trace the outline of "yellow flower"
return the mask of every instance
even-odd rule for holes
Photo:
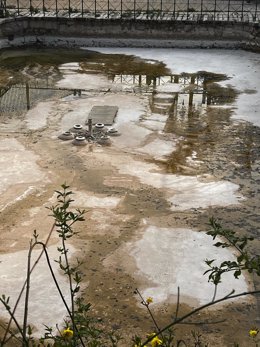
[[[259,330],[255,328],[251,329],[250,329],[249,333],[250,337],[254,338],[255,337],[258,335]]]
[[[62,335],[65,339],[70,339],[72,338],[74,333],[73,330],[69,329],[71,328],[65,328],[67,329],[63,330]]]
[[[156,337],[152,339],[151,344],[152,347],[156,347],[162,344],[163,343],[162,340],[159,339],[157,335]]]
[[[160,345],[162,345],[163,341],[162,340],[157,337],[159,336],[155,336],[151,341],[151,345],[152,347],[156,347]],[[153,336],[157,334],[153,333],[151,334],[150,334],[147,336],[148,338]]]
[[[153,298],[152,297],[148,297],[146,300],[146,302],[149,306],[150,303],[153,303]]]

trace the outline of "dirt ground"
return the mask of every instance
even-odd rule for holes
[[[2,155],[2,173],[7,162],[13,163],[13,156],[18,155],[14,160],[13,170],[7,166],[7,176],[2,175],[2,186],[0,248],[1,255],[26,250],[33,231],[36,230],[40,239],[45,240],[52,226],[52,218],[48,216],[49,212],[45,207],[54,203],[53,193],[65,182],[75,193],[75,206],[87,209],[85,221],[77,224],[74,229],[79,233],[70,242],[75,249],[72,260],[78,258],[83,262],[82,269],[84,283],[82,295],[92,306],[91,314],[99,319],[101,325],[115,330],[124,337],[121,346],[131,346],[131,336],[136,335],[144,336],[154,330],[152,321],[134,293],[136,287],[141,291],[151,284],[152,280],[141,276],[133,258],[124,257],[124,253],[128,246],[141,238],[143,233],[140,229],[147,223],[162,228],[190,228],[198,231],[207,230],[209,217],[213,215],[229,227],[243,234],[244,230],[254,233],[258,224],[257,213],[257,194],[253,197],[254,188],[242,176],[248,168],[243,157],[238,157],[242,168],[239,172],[235,163],[230,171],[231,156],[234,152],[232,139],[237,138],[238,134],[249,129],[229,122],[229,109],[220,112],[217,107],[207,111],[208,120],[221,119],[225,122],[228,132],[233,131],[234,137],[225,143],[225,148],[216,143],[214,151],[206,152],[208,146],[200,139],[210,135],[206,128],[198,137],[191,133],[189,139],[180,143],[176,150],[175,162],[170,158],[168,162],[152,159],[149,155],[133,150],[131,146],[114,144],[105,148],[94,143],[83,146],[74,146],[57,138],[57,134],[65,130],[64,115],[76,110],[78,97],[62,103],[58,97],[47,101],[43,107],[49,114],[46,125],[33,128],[30,122],[35,115],[42,117],[39,110],[31,111],[30,116],[25,112],[17,119],[10,116],[1,119],[0,148]],[[164,174],[170,172],[191,175],[195,172],[205,174],[214,169],[214,176],[221,179],[230,177],[238,171],[233,180],[237,185],[242,183],[240,192],[248,197],[252,193],[252,199],[243,201],[241,206],[234,205],[172,211],[167,195],[167,189],[146,184],[136,176],[118,169],[134,162],[157,163]],[[180,339],[191,339],[191,330],[201,332],[205,341],[211,346],[232,347],[234,342],[239,342],[241,347],[249,346],[248,330],[256,324],[258,315],[256,301],[250,298],[203,311],[189,319],[188,323],[179,325],[176,329],[176,336]],[[167,302],[150,304],[160,327],[170,322],[176,309],[176,297]],[[204,163],[197,167],[184,165],[183,155],[188,156],[189,146],[197,150],[199,159],[204,155]],[[181,303],[180,314],[185,313],[198,305],[197,300]],[[250,127],[252,142],[259,144],[259,129]],[[97,199],[107,199],[107,207],[97,202],[86,206],[85,199],[92,201],[93,197]],[[152,132],[148,141],[142,143],[143,147],[157,136],[172,138],[172,133],[165,135]],[[86,99],[95,97],[101,101],[106,93],[87,92]],[[149,95],[141,95],[141,105],[149,105]],[[57,244],[57,236],[52,236],[49,242],[49,246]],[[259,240],[253,243],[252,250],[259,250]],[[113,94],[114,102],[122,95],[121,91]],[[252,289],[258,283],[248,278]],[[19,152],[17,142],[24,147]],[[227,150],[225,155],[220,156],[221,150]],[[219,137],[225,138],[225,133],[219,133]],[[151,250],[150,258],[155,256]],[[15,283],[10,283],[10,290]],[[80,106],[84,117],[84,109]],[[73,124],[73,116],[69,123]],[[36,165],[31,167],[31,161]]]

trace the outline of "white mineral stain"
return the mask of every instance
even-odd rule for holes
[[[14,138],[0,140],[0,193],[3,193],[17,185],[17,188],[12,190],[8,196],[2,197],[2,203],[0,206],[1,210],[10,204],[22,199],[36,189],[32,184],[37,184],[42,182],[46,177],[45,173],[40,168],[37,164],[39,157],[32,152],[28,150],[18,141]]]
[[[123,174],[129,174],[138,177],[143,184],[148,184],[156,188],[164,189],[169,202],[173,203],[172,204],[171,210],[186,210],[194,208],[205,208],[211,206],[226,206],[234,204],[239,204],[243,198],[241,194],[238,194],[239,186],[231,182],[223,181],[203,182],[203,178],[199,176],[186,176],[160,173],[157,165],[133,160],[129,160],[129,163],[121,163],[118,166],[119,172]]]
[[[37,130],[47,126],[48,117],[52,115],[54,102],[41,102],[27,112],[26,117],[26,121],[28,129],[35,130]]]
[[[31,276],[30,291],[30,298],[28,319],[28,323],[34,327],[34,335],[43,337],[45,328],[44,324],[55,329],[56,322],[62,329],[64,318],[67,314],[66,310],[55,285],[53,280],[44,255],[43,255],[36,267],[33,271]],[[0,254],[0,260],[1,264],[0,271],[0,293],[10,297],[10,307],[13,308],[25,281],[27,267],[28,251],[20,251],[12,253]],[[70,308],[69,293],[69,285],[66,277],[60,272],[58,264],[53,260],[59,258],[59,253],[56,246],[52,246],[48,248],[48,252],[54,272],[56,278],[67,303]],[[24,302],[24,294],[21,299],[15,314],[16,318],[19,322],[23,322]],[[32,260],[32,265],[40,253],[40,249],[33,251]],[[2,308],[0,311],[0,317],[8,319],[9,315]],[[76,251],[70,244],[69,249],[70,256]]]
[[[10,186],[14,184],[27,183],[36,182],[42,180],[45,176],[37,164],[38,157],[33,152],[26,150],[24,146],[15,139],[13,138],[11,139],[5,139],[0,141],[0,183],[0,192],[2,192]]]
[[[173,299],[176,303],[176,295],[180,286],[181,301],[189,302],[194,304],[194,301],[202,305],[212,300],[214,289],[214,284],[207,282],[207,276],[202,274],[209,269],[203,260],[208,259],[215,259],[218,266],[223,260],[223,259],[233,261],[236,257],[227,249],[218,248],[212,245],[219,240],[213,241],[211,237],[202,232],[196,232],[190,229],[183,229],[161,228],[151,225],[146,228],[141,239],[133,243],[129,247],[130,254],[134,259],[138,270],[137,274],[143,276],[154,284],[148,287],[144,285],[142,292],[144,297],[153,297],[155,303],[159,303]],[[244,276],[241,276],[239,280],[235,279],[232,273],[227,273],[223,275],[223,281],[218,285],[217,298],[222,297],[230,293],[233,289],[238,293],[246,291],[249,289],[248,285]]]
[[[72,203],[71,206],[79,206],[85,208],[114,208],[120,203],[121,199],[121,198],[114,197],[110,196],[111,197],[103,196],[98,196],[88,193],[76,191],[74,189],[72,197],[75,202]]]
[[[160,159],[167,155],[171,154],[176,148],[174,141],[166,141],[159,139],[155,139],[155,140],[138,149],[137,151],[139,152],[148,154],[152,156],[156,159]]]

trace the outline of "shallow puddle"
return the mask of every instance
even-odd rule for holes
[[[253,235],[256,239],[251,249],[256,253],[259,249],[260,128],[245,117],[244,110],[250,100],[255,118],[260,117],[254,70],[260,57],[250,54],[250,81],[245,80],[241,67],[247,60],[245,53],[231,52],[188,51],[132,50],[128,52],[99,52],[88,50],[73,51],[32,49],[20,50],[2,50],[0,57],[0,118],[2,127],[0,132],[2,201],[2,253],[17,252],[26,249],[29,237],[28,226],[45,224],[45,216],[41,217],[40,212],[47,202],[53,202],[53,191],[66,180],[76,191],[74,207],[88,208],[88,221],[81,230],[80,238],[74,241],[75,252],[86,261],[83,271],[89,281],[85,295],[91,302],[95,302],[95,315],[105,314],[111,326],[115,315],[119,316],[117,324],[128,323],[130,332],[141,316],[145,329],[150,329],[145,316],[132,294],[134,287],[140,285],[145,295],[156,295],[158,303],[176,300],[176,288],[181,284],[186,304],[204,303],[209,288],[201,285],[195,292],[191,290],[196,284],[196,271],[205,271],[195,264],[189,284],[176,272],[171,273],[171,266],[177,266],[180,259],[184,259],[185,271],[189,271],[189,247],[196,249],[196,258],[201,263],[204,254],[212,253],[212,241],[204,232],[207,228],[208,217],[214,216],[227,226],[242,234]],[[113,138],[111,147],[104,147],[91,143],[81,148],[73,146],[70,142],[58,140],[58,135],[76,124],[84,124],[92,108],[97,105],[118,106],[118,113],[114,123],[121,135]],[[259,281],[244,277],[241,281],[241,290],[257,285]],[[216,248],[215,258],[234,257],[230,252],[218,253]],[[169,273],[163,274],[164,264],[158,265],[160,259],[164,259]],[[12,160],[7,156],[6,145],[12,146]],[[254,311],[255,303],[245,301]],[[240,326],[244,310],[236,324]],[[230,63],[219,62],[222,56]],[[149,258],[149,254],[155,253],[158,246],[158,254]],[[163,289],[158,285],[163,276]],[[254,312],[247,321],[254,320]],[[162,232],[162,240],[156,243]]]

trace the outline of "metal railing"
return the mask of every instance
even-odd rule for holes
[[[161,20],[177,20],[228,21],[259,22],[260,14],[260,0],[0,0],[0,17],[17,16],[40,16],[99,18],[132,19]]]

